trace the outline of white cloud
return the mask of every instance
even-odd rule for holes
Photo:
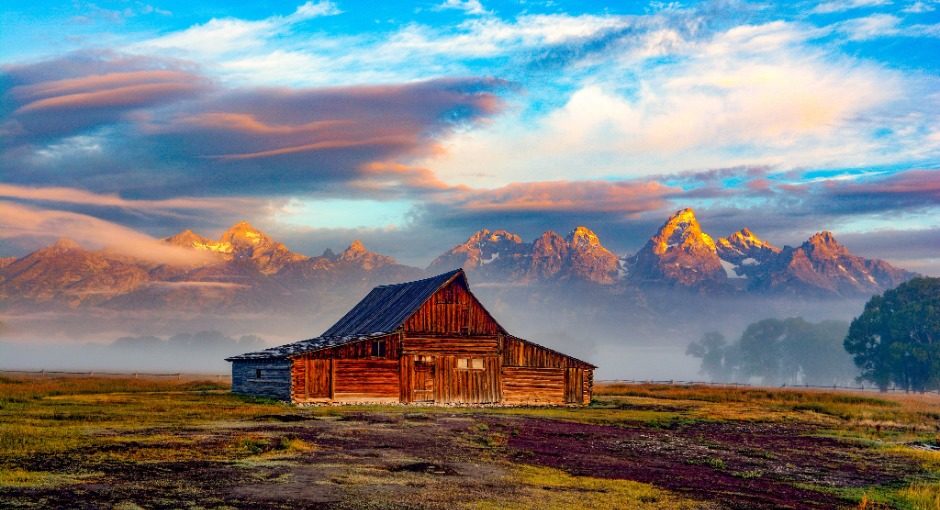
[[[885,36],[896,35],[900,33],[900,18],[887,14],[874,14],[866,17],[850,19],[837,24],[836,29],[845,34],[849,40],[858,41],[866,40]]]
[[[0,201],[0,239],[34,239],[46,242],[60,238],[69,238],[90,249],[105,248],[112,252],[130,256],[157,263],[165,263],[179,265],[187,265],[210,260],[205,253],[188,250],[170,245],[127,227],[91,216],[72,212],[28,207],[10,202]]]
[[[874,14],[869,16],[850,19],[834,24],[833,28],[837,31],[846,35],[850,41],[860,41],[874,39],[882,37],[909,37],[936,38],[940,37],[940,24],[926,24],[902,25],[899,17],[887,14]]]
[[[479,15],[490,14],[483,6],[479,0],[446,0],[437,6],[435,10],[454,9],[460,10],[470,15]]]
[[[811,47],[806,41],[818,35],[796,24],[770,23],[765,25],[737,27],[700,42],[683,41],[673,63],[651,66],[636,64],[607,73],[611,76],[636,76],[636,81],[625,94],[616,80],[598,81],[595,75],[581,84],[561,106],[533,120],[530,112],[519,112],[478,131],[458,133],[442,144],[442,152],[415,164],[432,168],[447,182],[492,186],[518,181],[570,178],[574,172],[581,178],[616,178],[737,165],[768,165],[782,168],[868,165],[894,161],[913,155],[931,125],[930,114],[915,119],[905,114],[928,105],[905,103],[910,84],[900,72]],[[882,128],[898,134],[880,138],[872,133]],[[902,135],[903,129],[914,127],[910,136]]]
[[[820,3],[809,12],[819,14],[837,13],[862,8],[868,8],[889,5],[893,2],[889,0],[833,0]]]
[[[930,3],[922,1],[917,1],[902,9],[902,12],[916,14],[917,14],[935,11],[935,7]]]
[[[287,31],[294,25],[317,17],[335,15],[342,12],[331,2],[326,0],[319,2],[308,2],[298,7],[292,14],[285,16],[273,16],[255,21],[232,18],[212,18],[208,22],[140,43],[132,49],[138,50],[167,50],[205,57],[219,56],[228,53],[263,47],[266,41]]]

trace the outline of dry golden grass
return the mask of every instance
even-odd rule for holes
[[[688,499],[648,484],[627,480],[615,480],[571,475],[556,469],[526,465],[514,466],[512,474],[513,484],[521,486],[521,494],[469,503],[466,507],[479,510],[502,509],[516,510],[541,509],[575,510],[588,508],[601,510],[610,509],[634,509],[638,510],[671,509],[679,510],[706,507],[704,503]]]
[[[95,480],[94,467],[79,473],[48,472],[24,463],[23,459],[51,454],[80,455],[93,466],[98,462],[156,463],[161,462],[217,461],[249,466],[275,465],[321,453],[314,439],[303,440],[291,435],[289,425],[262,427],[258,424],[277,424],[269,418],[289,415],[326,421],[358,413],[389,416],[407,425],[409,413],[458,415],[461,419],[506,415],[628,427],[669,427],[702,421],[793,422],[813,425],[812,432],[853,439],[889,453],[909,457],[913,466],[921,466],[931,476],[907,480],[902,487],[865,487],[839,493],[867,508],[940,509],[940,453],[911,448],[911,443],[937,443],[940,438],[940,398],[935,396],[862,394],[809,390],[647,385],[597,385],[594,403],[590,407],[476,408],[420,408],[404,406],[355,406],[298,408],[279,403],[230,395],[227,385],[219,382],[72,377],[0,377],[0,488],[58,487]],[[574,476],[555,469],[518,464],[506,465],[508,490],[496,495],[480,494],[470,506],[476,508],[699,508],[703,503],[639,482]],[[426,483],[422,475],[395,473],[360,466],[350,471],[349,488],[359,490],[363,484]],[[505,448],[505,439],[481,421],[466,439],[468,445],[486,450]],[[752,474],[742,471],[742,479]]]

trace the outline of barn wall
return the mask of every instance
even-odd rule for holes
[[[486,335],[495,336],[501,333],[501,328],[463,284],[462,280],[457,279],[447,286],[439,290],[421,306],[417,312],[404,323],[404,330],[406,334],[451,335],[457,334],[468,335]]]
[[[591,369],[591,366],[575,359],[534,343],[516,337],[508,336],[504,339],[503,366],[526,366],[530,367],[557,368],[574,367],[586,369]]]
[[[399,401],[400,391],[399,361],[378,359],[358,360],[334,359],[333,364],[333,380],[334,400],[341,401],[381,401],[386,400]]]
[[[494,356],[499,354],[500,337],[496,336],[475,336],[471,337],[461,336],[442,336],[438,337],[418,336],[406,336],[402,341],[402,354],[441,354],[464,355],[489,355]]]
[[[353,359],[374,359],[371,354],[372,342],[378,340],[383,340],[387,342],[385,359],[397,359],[400,346],[400,335],[395,334],[391,335],[375,337],[336,347],[330,349],[326,349],[303,355],[304,358],[313,359],[328,359],[332,358]]]
[[[436,403],[493,403],[501,401],[501,390],[499,378],[500,370],[500,358],[496,356],[483,356],[483,370],[463,369],[457,368],[457,359],[465,356],[449,355],[435,356],[435,363],[434,398]]]
[[[566,390],[566,369],[560,368],[503,366],[501,370],[502,394],[502,402],[514,404],[530,403],[541,404],[560,404],[565,402]]]
[[[281,400],[290,400],[291,394],[291,380],[290,359],[276,359],[272,360],[236,360],[232,362],[232,393],[275,398]],[[257,378],[257,370],[261,370],[261,377]]]
[[[593,394],[593,369],[586,369],[584,372],[584,381],[582,397],[582,404],[586,405],[591,403],[592,398]]]

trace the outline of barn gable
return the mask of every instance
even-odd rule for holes
[[[411,282],[376,287],[352,309],[324,333],[321,337],[345,337],[368,336],[390,333],[404,326],[406,330],[431,332],[430,319],[446,318],[451,320],[447,323],[464,328],[472,320],[477,324],[488,322],[488,328],[494,334],[505,332],[470,292],[465,274],[461,268],[429,278]]]

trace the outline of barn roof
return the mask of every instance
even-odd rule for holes
[[[462,278],[466,283],[466,276],[461,268],[429,278],[415,281],[376,287],[341,319],[320,336],[325,337],[340,337],[389,333],[396,330],[412,315],[438,290],[457,278]]]
[[[411,316],[438,290],[460,277],[466,284],[466,277],[462,269],[456,269],[439,275],[420,280],[376,287],[338,321],[320,336],[264,350],[226,358],[226,360],[257,359],[286,357],[354,342],[391,333],[398,329]]]

